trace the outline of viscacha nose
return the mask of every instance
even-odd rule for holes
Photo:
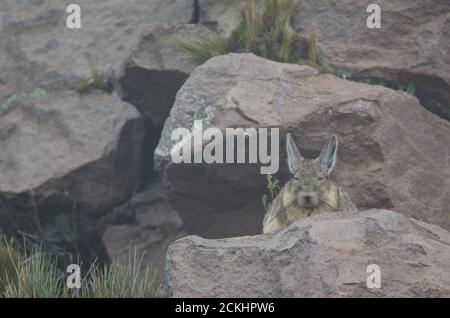
[[[303,198],[306,204],[307,202],[307,204],[311,203],[312,198],[310,197],[312,196],[307,195],[303,197]]]

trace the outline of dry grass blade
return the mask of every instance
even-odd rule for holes
[[[209,59],[215,56],[227,54],[229,52],[228,47],[226,41],[223,37],[218,34],[214,34],[207,40],[195,40],[191,39],[187,40],[180,40],[178,43],[179,48],[186,52],[199,63],[204,63]]]

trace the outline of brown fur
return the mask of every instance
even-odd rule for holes
[[[335,153],[328,152],[326,147],[321,155],[322,157],[329,154],[333,162],[326,161],[321,161],[321,157],[313,160],[305,160],[299,153],[291,151],[291,156],[290,160],[294,160],[293,168],[297,167],[293,177],[281,190],[272,203],[264,218],[263,225],[263,232],[266,233],[272,232],[286,227],[297,220],[310,216],[326,212],[349,211],[357,211],[356,207],[351,200],[348,194],[329,180],[328,176],[334,166],[337,148],[337,139],[335,139],[335,148],[331,148]],[[331,167],[327,170],[321,162],[329,163]],[[303,201],[305,196],[310,198],[308,202]],[[297,161],[292,158],[293,153]],[[295,150],[298,151],[294,143]]]

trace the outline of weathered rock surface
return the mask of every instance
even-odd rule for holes
[[[103,235],[104,244],[110,260],[115,263],[123,263],[128,261],[135,254],[139,259],[142,255],[142,264],[150,265],[156,272],[158,279],[163,278],[166,253],[167,249],[170,243],[179,238],[186,236],[181,219],[176,211],[172,209],[166,201],[165,192],[160,183],[152,183],[142,191],[136,194],[124,205],[117,208],[111,213],[106,216],[106,224],[114,224],[107,227]]]
[[[355,77],[372,77],[404,83],[416,83],[418,95],[423,105],[441,116],[450,120],[450,2],[446,0],[431,1],[385,0],[377,2],[381,9],[381,29],[368,29],[365,22],[370,13],[366,13],[367,3],[353,0],[340,1],[338,5],[325,0],[309,0],[299,1],[294,19],[294,25],[308,32],[318,30],[320,34],[318,46],[322,61],[333,71]]]
[[[450,119],[450,40],[450,2],[446,0],[411,1],[407,0],[383,0],[377,2],[381,9],[381,29],[368,29],[366,21],[370,14],[365,11],[369,3],[356,0],[345,0],[338,3],[325,0],[317,0],[294,1],[297,5],[293,18],[293,26],[304,33],[319,32],[318,48],[321,61],[330,71],[352,77],[383,79],[405,85],[413,82],[417,88],[417,93],[424,106],[442,117]],[[242,1],[225,1],[199,0],[200,22],[214,26],[226,36],[238,25],[237,12]],[[256,0],[257,6],[263,8],[265,0]]]
[[[450,297],[450,278],[448,266],[450,259],[450,233],[439,227],[427,224],[388,210],[371,210],[357,213],[324,214],[298,221],[289,227],[274,234],[211,240],[190,236],[177,241],[168,248],[164,294],[173,297],[379,297]],[[369,274],[366,267],[371,264],[379,265],[381,273],[381,289],[368,289],[366,284]]]
[[[196,40],[208,38],[213,33],[202,25],[167,25],[156,27],[142,35],[138,44],[131,54],[121,63],[115,67],[115,87],[122,99],[137,107],[143,116],[151,121],[154,126],[161,129],[168,116],[178,91],[194,68],[199,64],[178,47],[181,40],[192,39]]]
[[[132,1],[122,0],[108,0],[100,1],[80,0],[76,2],[81,8],[81,19],[82,27],[79,31],[66,28],[66,20],[68,16],[66,12],[67,3],[57,0],[36,1],[20,0],[2,0],[0,15],[0,86],[4,83],[15,83],[24,92],[39,86],[49,90],[76,86],[79,78],[91,76],[91,62],[99,71],[106,72],[110,66],[126,57],[136,44],[141,32],[152,26],[169,21],[173,23],[189,23],[194,17],[194,0],[136,0]]]
[[[29,100],[16,106],[0,119],[0,203],[0,223],[4,229],[11,232],[16,230],[41,236],[48,241],[72,243],[78,240],[88,239],[81,234],[95,229],[98,224],[97,216],[126,201],[141,183],[142,179],[143,161],[144,121],[135,108],[123,102],[116,96],[94,91],[86,95],[79,95],[75,93],[59,93]]]
[[[163,130],[160,142],[155,152],[156,168],[164,170],[171,187],[169,201],[180,214],[189,233],[212,238],[260,233],[264,211],[261,205],[261,195],[266,192],[266,177],[260,174],[259,165],[251,164],[175,164],[171,162],[170,151],[175,142],[171,140],[172,131],[179,127],[191,128],[195,119],[203,119],[203,131],[209,127],[280,127],[280,162],[282,183],[287,180],[284,147],[285,132],[291,132],[304,155],[311,158],[318,155],[331,134],[336,132],[341,140],[337,166],[335,170],[337,184],[347,190],[359,208],[389,208],[450,229],[449,147],[442,147],[450,143],[450,124],[425,110],[413,96],[382,87],[348,81],[329,74],[320,74],[311,67],[273,62],[248,54],[231,54],[212,59],[196,68],[179,92],[174,106]]]

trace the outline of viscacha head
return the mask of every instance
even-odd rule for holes
[[[318,158],[310,160],[304,159],[293,140],[290,134],[288,134],[286,144],[287,149],[288,165],[290,171],[293,175],[290,190],[295,192],[298,205],[304,207],[315,207],[319,205],[321,200],[322,194],[327,191],[328,185],[328,178],[335,166],[338,147],[338,141],[335,135],[332,136]]]

